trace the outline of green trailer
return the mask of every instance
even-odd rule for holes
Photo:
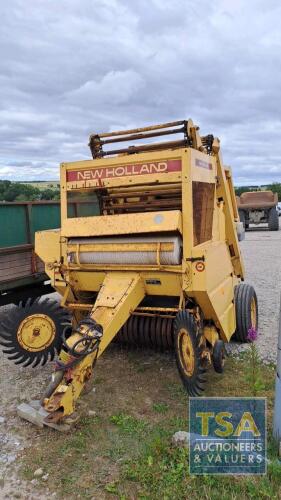
[[[60,227],[60,201],[36,201],[34,202],[0,202],[0,305],[11,303],[16,303],[31,296],[36,297],[47,293],[51,293],[53,290],[44,271],[44,264],[34,252],[34,236],[36,231],[58,228]],[[69,204],[69,208],[70,216],[77,217],[88,212],[93,210],[93,204],[86,199],[73,199]]]
[[[0,306],[12,302],[16,303],[20,300],[24,300],[27,296],[38,296],[53,291],[45,274],[43,262],[37,257],[34,251],[34,236],[36,231],[46,229],[52,229],[60,226],[60,206],[59,202],[48,201],[40,202],[0,202],[0,209]]]

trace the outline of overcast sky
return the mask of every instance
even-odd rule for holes
[[[203,134],[212,133],[221,139],[224,162],[232,166],[236,184],[256,184],[281,180],[281,60],[281,3],[277,0],[212,0],[84,0],[11,0],[1,2],[0,107],[1,148],[0,153],[0,178],[13,180],[58,179],[60,161],[73,161],[90,157],[87,141],[90,133],[143,125],[191,117],[200,127]]]

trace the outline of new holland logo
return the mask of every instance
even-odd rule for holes
[[[135,164],[110,167],[105,167],[89,169],[67,171],[67,182],[84,181],[96,180],[120,177],[153,174],[160,174],[181,171],[181,160],[164,160],[164,161],[152,163]]]

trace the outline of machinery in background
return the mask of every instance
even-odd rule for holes
[[[24,302],[29,298],[34,298],[54,292],[48,276],[45,272],[45,267],[43,262],[34,251],[34,236],[36,231],[51,229],[60,227],[60,201],[43,201],[13,202],[0,202],[0,306],[12,303],[18,304],[20,301]],[[72,214],[78,216],[87,214],[89,210],[91,214],[93,210],[93,203],[88,204],[84,199],[79,202],[74,202],[69,205],[69,209]],[[96,208],[97,212],[99,208],[97,204]]]
[[[249,225],[252,224],[258,225],[259,224],[267,223],[270,231],[275,231],[279,230],[279,213],[277,209],[278,205],[278,194],[271,191],[253,191],[241,193],[241,197],[237,196],[237,204],[239,212],[240,221],[243,223],[245,230],[249,229]]]
[[[1,325],[2,343],[9,358],[25,365],[44,363],[58,352],[55,370],[39,404],[21,406],[19,414],[32,422],[61,429],[73,418],[75,403],[92,374],[95,363],[109,344],[115,339],[127,344],[174,349],[179,373],[189,395],[196,396],[202,392],[210,365],[221,374],[224,368],[225,344],[234,336],[238,341],[246,342],[249,328],[257,328],[258,320],[257,298],[253,287],[243,283],[244,269],[237,236],[238,214],[230,169],[223,166],[219,140],[212,135],[200,136],[198,127],[190,120],[90,136],[90,144],[93,160],[61,164],[61,229],[36,232],[35,251],[42,260],[53,287],[61,296],[61,308],[49,301],[30,301],[15,310]],[[87,212],[78,214],[72,211],[73,203],[87,203]],[[151,142],[154,137],[173,136],[181,133],[181,139]]]
[[[60,226],[60,206],[59,202],[42,201],[38,202],[0,202],[0,209],[0,306],[11,303],[17,304],[21,301],[25,301],[30,297],[37,297],[54,291],[50,284],[50,278],[45,274],[44,264],[34,252],[34,235],[37,230],[53,228]]]

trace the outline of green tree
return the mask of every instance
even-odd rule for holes
[[[9,202],[18,201],[24,201],[47,200],[59,200],[60,196],[60,191],[57,189],[49,189],[41,190],[38,188],[27,183],[16,182],[12,182],[7,180],[0,180],[0,201],[5,201]]]
[[[278,195],[278,201],[281,201],[281,183],[276,183],[278,182],[274,183],[273,183],[268,186],[268,189],[272,190],[272,191],[277,193]]]

